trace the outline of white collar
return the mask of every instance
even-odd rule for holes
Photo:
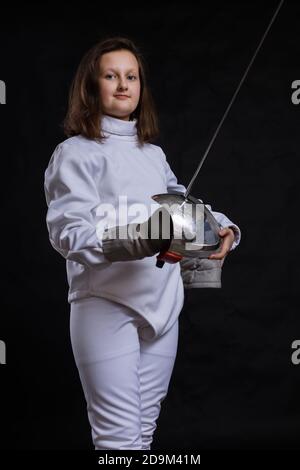
[[[137,118],[132,121],[123,120],[106,114],[103,114],[101,121],[101,126],[102,130],[111,134],[121,135],[126,136],[137,136]]]

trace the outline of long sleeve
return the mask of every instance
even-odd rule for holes
[[[235,235],[235,239],[230,250],[231,251],[237,247],[240,242],[241,238],[241,233],[240,228],[227,217],[227,216],[220,212],[216,212],[212,210],[210,205],[206,204],[204,205],[208,208],[222,228],[229,227],[233,230]],[[163,151],[162,152],[163,160],[165,168],[165,172],[167,181],[167,188],[168,192],[176,191],[180,192],[185,193],[186,189],[184,185],[178,183],[177,178],[171,169],[166,157]]]
[[[99,234],[96,224],[96,210],[100,200],[95,180],[97,171],[90,159],[75,146],[69,144],[61,143],[55,148],[45,172],[44,187],[46,200],[48,208],[46,219],[50,242],[54,249],[60,253],[64,258],[96,269],[100,269],[111,264],[104,256]]]
[[[184,185],[178,183],[177,178],[171,169],[166,157],[165,153],[161,149],[163,161],[165,169],[166,180],[167,186],[167,191],[170,192],[176,191],[184,193],[186,189]]]

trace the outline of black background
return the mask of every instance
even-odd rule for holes
[[[7,365],[0,365],[2,449],[93,449],[83,395],[69,340],[69,310],[65,261],[50,245],[45,221],[46,207],[43,186],[44,172],[55,146],[65,138],[60,125],[66,112],[68,88],[82,55],[103,36],[120,34],[132,38],[141,49],[149,68],[149,81],[159,114],[161,134],[156,143],[162,147],[180,183],[187,185],[254,51],[279,2],[186,2],[159,4],[96,2],[53,4],[24,4],[16,8],[1,5],[0,60],[0,79],[6,82],[7,104],[0,107],[1,173],[2,262],[0,338],[7,345]],[[222,289],[195,289],[186,291],[185,304],[180,316],[180,334],[178,354],[167,398],[163,404],[152,448],[218,449],[263,448],[298,448],[300,443],[300,367],[291,363],[292,341],[300,339],[298,222],[299,216],[299,129],[300,107],[291,102],[292,82],[300,78],[299,4],[286,0],[194,185],[192,193],[225,214],[242,228],[241,245],[225,259],[222,277]]]

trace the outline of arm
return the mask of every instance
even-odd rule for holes
[[[180,192],[185,193],[186,189],[184,185],[178,183],[177,178],[171,169],[166,157],[166,156],[162,149],[160,148],[162,155],[163,163],[165,171],[167,188],[167,192],[171,192],[176,191]]]
[[[241,232],[239,227],[230,220],[227,216],[222,213],[213,211],[211,210],[211,206],[206,204],[206,206],[211,212],[217,221],[220,225],[220,228],[230,228],[232,229],[234,233],[234,237],[235,237],[232,245],[230,249],[230,251],[234,250],[238,245],[240,243],[241,237]]]
[[[100,200],[94,177],[96,169],[92,168],[92,164],[77,148],[61,142],[55,149],[45,172],[44,183],[44,190],[48,208],[46,219],[50,242],[54,249],[60,253],[64,258],[97,269],[110,264],[103,254],[101,238],[97,236],[95,211]]]
[[[224,228],[228,227],[232,229],[234,233],[235,238],[230,251],[236,248],[240,242],[241,237],[241,233],[240,228],[229,219],[224,214],[220,212],[216,212],[211,210],[211,206],[207,204],[205,205],[211,212],[221,227],[219,228]],[[161,149],[165,171],[167,183],[167,191],[169,192],[176,191],[180,192],[185,193],[186,189],[184,185],[178,183],[177,178],[171,169],[166,157],[165,153]]]
[[[62,143],[57,146],[50,160],[48,167],[45,172],[44,188],[48,209],[46,219],[51,245],[65,258],[96,269],[101,269],[105,266],[111,265],[112,261],[124,261],[141,259],[147,256],[152,256],[163,248],[169,245],[170,241],[162,237],[162,222],[158,212],[163,212],[163,217],[170,218],[169,214],[164,208],[158,209],[145,223],[132,223],[125,226],[126,234],[124,239],[124,231],[120,234],[120,226],[107,228],[102,225],[97,227],[96,211],[101,202],[97,187],[96,176],[99,171],[88,158],[71,145]]]
[[[222,266],[224,262],[224,258],[221,260],[217,259],[191,258],[183,257],[180,263],[181,274],[183,283],[185,289],[210,287],[213,288],[221,288],[221,278]],[[206,204],[206,206],[211,212],[221,227],[219,229],[228,227],[232,229],[234,234],[234,240],[229,251],[231,251],[237,247],[240,242],[241,234],[239,227],[235,224],[223,214],[219,212],[212,211],[211,206]],[[176,176],[172,171],[168,163],[164,152],[162,151],[163,160],[164,164],[167,183],[167,188],[168,192],[177,191],[185,193],[186,189],[184,185],[178,184]],[[198,200],[202,203],[202,199]]]

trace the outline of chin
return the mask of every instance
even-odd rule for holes
[[[111,114],[116,115],[114,116],[120,119],[124,119],[127,118],[129,119],[131,114],[134,112],[130,110],[126,111],[128,110],[121,112],[116,111],[111,113]]]

